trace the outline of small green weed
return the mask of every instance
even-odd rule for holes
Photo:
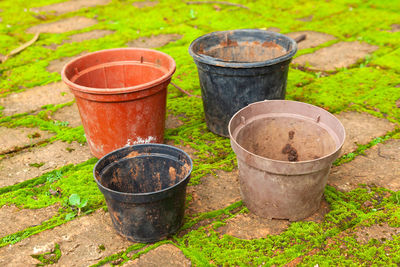
[[[80,216],[81,210],[82,209],[87,205],[88,201],[87,199],[81,199],[79,195],[77,194],[73,194],[69,197],[68,202],[68,203],[72,208],[74,212],[71,212],[66,215],[65,219],[68,220],[69,220],[75,217],[76,216]]]

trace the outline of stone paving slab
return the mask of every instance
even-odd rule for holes
[[[51,117],[53,119],[59,121],[66,121],[69,123],[68,126],[73,128],[82,125],[80,116],[78,108],[76,103],[74,103],[74,104],[70,106],[66,106],[56,111]]]
[[[73,17],[53,22],[49,23],[45,23],[36,25],[30,28],[25,32],[33,34],[36,33],[62,33],[67,32],[84,29],[85,28],[90,27],[96,24],[97,24],[97,20],[85,17],[81,17],[80,16],[76,17]]]
[[[15,93],[11,94],[4,98],[0,98],[0,105],[4,107],[3,113],[6,117],[14,114],[29,112],[33,112],[39,110],[42,106],[50,104],[59,104],[69,102],[73,100],[73,96],[70,92],[66,85],[62,82],[58,82],[56,83],[48,84],[43,86],[35,87],[19,93]]]
[[[398,235],[400,234],[400,227],[391,227],[386,223],[382,223],[384,224],[378,224],[367,227],[363,226],[364,227],[359,227],[355,233],[356,233],[356,237],[357,241],[361,244],[367,244],[371,239],[375,239],[381,242],[384,242],[388,240],[393,240],[393,236]]]
[[[202,178],[200,184],[193,186],[189,186],[187,189],[187,193],[192,195],[192,200],[188,208],[188,212],[194,214],[202,212],[206,212],[224,208],[231,204],[235,203],[241,199],[240,194],[239,184],[238,177],[238,171],[237,169],[231,172],[227,172],[219,170],[216,171],[216,177],[212,175],[208,175]]]
[[[39,209],[20,209],[14,206],[8,206],[6,205],[0,208],[0,238],[36,225],[38,225],[56,215],[60,205],[55,205]]]
[[[325,33],[312,31],[302,31],[298,32],[295,32],[284,34],[294,39],[304,34],[306,35],[306,39],[305,40],[298,43],[298,48],[299,50],[304,49],[317,47],[318,46],[329,41],[337,39],[336,38],[336,37]]]
[[[75,56],[56,59],[50,62],[47,68],[48,71],[51,72],[56,72],[60,74],[63,68],[68,62],[73,60],[77,58],[86,54],[87,54],[87,52],[83,52]]]
[[[100,5],[105,5],[111,2],[111,0],[68,0],[70,1],[66,1],[50,5],[39,7],[33,8],[30,10],[36,13],[45,12],[50,12],[56,14],[54,15],[59,15],[80,10],[80,9],[85,8],[92,7]]]
[[[322,48],[313,53],[309,54],[302,55],[294,59],[293,63],[309,68],[312,70],[330,71],[334,71],[339,68],[348,67],[356,63],[360,60],[365,58],[365,56],[373,52],[378,49],[378,46],[371,45],[366,43],[361,43],[356,41],[354,42],[340,42],[328,47]]]
[[[396,125],[387,120],[382,118],[378,118],[366,113],[355,112],[351,111],[352,112],[344,112],[335,115],[341,122],[345,128],[346,136],[345,142],[341,151],[341,155],[354,151],[358,148],[357,144],[367,144],[377,137],[383,136],[387,133],[396,129]]]
[[[132,267],[136,266],[145,267],[156,267],[161,266],[165,267],[186,266],[191,266],[191,262],[184,255],[180,249],[175,246],[171,244],[165,244],[152,250],[136,259],[127,263],[122,266],[127,267]]]
[[[328,183],[342,191],[349,191],[356,188],[360,184],[371,184],[389,189],[395,191],[400,190],[400,139],[391,139],[384,143],[381,143],[372,147],[366,151],[366,155],[361,155],[357,157],[352,161],[333,168],[329,177]]]
[[[67,39],[60,44],[59,45],[55,44],[50,45],[45,47],[50,49],[55,50],[60,46],[67,43],[80,42],[87,41],[85,40],[99,39],[106,36],[114,33],[114,31],[106,30],[95,30],[87,32],[81,33],[80,33],[69,36],[68,39]]]
[[[182,38],[182,35],[176,34],[163,34],[155,36],[153,35],[149,37],[141,37],[135,40],[129,42],[126,44],[130,47],[147,48],[155,48],[164,46],[171,42],[176,41]]]
[[[25,128],[27,127],[14,128],[0,127],[0,154],[3,154],[18,150],[25,147],[34,145],[52,137],[54,134],[47,132],[41,130],[36,128]]]
[[[76,164],[92,158],[89,148],[86,144],[82,145],[76,142],[68,143],[60,141],[57,141],[44,147],[37,147],[27,151],[23,151],[12,157],[6,158],[0,160],[0,187],[9,186],[41,175],[44,173],[69,164]],[[36,164],[40,164],[45,163],[39,167],[31,166],[28,164]]]
[[[133,2],[132,5],[138,8],[153,7],[157,5],[158,3],[158,1],[143,1],[139,2]]]
[[[253,213],[249,212],[250,213],[240,214],[236,216],[231,219],[227,220],[225,225],[216,230],[222,234],[226,234],[242,239],[255,239],[264,238],[268,235],[277,235],[283,232],[290,226],[290,222],[288,220],[272,219],[261,218]],[[315,213],[304,219],[304,221],[312,221],[317,223],[321,223],[324,221],[324,217],[329,211],[329,204],[324,200],[322,200],[320,207]]]
[[[90,215],[81,217],[62,225],[25,239],[16,244],[0,248],[0,264],[4,266],[29,266],[41,263],[30,256],[33,254],[40,254],[51,251],[54,248],[55,244],[59,244],[61,252],[61,257],[55,266],[88,266],[94,264],[103,258],[123,250],[133,244],[117,234],[113,227],[109,214],[101,210],[99,210]]]

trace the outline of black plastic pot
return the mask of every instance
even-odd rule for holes
[[[98,161],[94,168],[94,177],[100,190],[104,194],[108,208],[114,227],[119,234],[132,241],[143,242],[153,242],[158,241],[177,231],[182,224],[184,214],[186,194],[186,188],[192,168],[192,162],[190,158],[184,151],[171,146],[160,144],[141,144],[118,149],[106,155]]]
[[[189,48],[189,52],[197,65],[207,126],[213,133],[229,137],[228,124],[230,119],[237,111],[251,103],[267,99],[285,99],[286,85],[289,63],[297,51],[297,45],[294,40],[282,34],[256,29],[243,29],[230,31],[214,32],[200,37],[193,41]]]

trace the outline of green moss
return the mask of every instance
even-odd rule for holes
[[[61,256],[61,252],[59,244],[55,244],[55,247],[50,252],[46,252],[42,254],[34,255],[30,255],[34,258],[40,261],[42,263],[35,266],[44,266],[57,263]]]

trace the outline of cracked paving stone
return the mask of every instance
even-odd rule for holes
[[[89,18],[83,17],[73,17],[65,19],[49,23],[45,23],[36,25],[26,30],[27,33],[61,33],[73,31],[93,26],[93,25],[97,24],[97,20]]]
[[[176,34],[162,34],[154,36],[153,35],[149,37],[141,37],[135,40],[129,42],[126,44],[130,47],[147,48],[155,48],[164,46],[171,42],[177,41],[178,40],[182,38],[182,35]]]
[[[351,111],[352,112],[343,112],[335,115],[341,122],[345,128],[346,136],[345,142],[342,149],[341,154],[346,154],[354,151],[358,148],[357,144],[367,144],[375,138],[382,136],[391,131],[395,130],[396,125],[387,120],[382,118],[378,118],[366,113],[355,112]]]
[[[171,244],[166,244],[161,246],[160,246],[155,249],[148,252],[142,255],[138,258],[123,265],[124,266],[128,266],[132,267],[136,266],[145,267],[150,267],[161,266],[165,267],[186,266],[191,266],[191,262],[184,255],[180,249]]]
[[[0,105],[4,107],[3,113],[5,116],[9,116],[15,114],[35,111],[39,110],[42,106],[50,104],[55,104],[53,105],[69,102],[73,100],[74,98],[72,94],[67,87],[63,82],[58,82],[28,89],[25,91],[18,93],[11,94],[4,98],[0,98]]]
[[[124,250],[133,244],[117,234],[113,227],[109,214],[101,210],[97,210],[93,214],[81,217],[57,227],[32,236],[15,244],[0,248],[0,263],[4,266],[28,266],[40,263],[30,255],[35,254],[40,254],[51,251],[55,246],[55,244],[59,244],[61,252],[61,256],[57,264],[59,266],[89,266],[94,264],[106,257]]]
[[[334,71],[338,68],[348,67],[356,63],[367,55],[373,52],[379,48],[378,46],[374,46],[366,43],[361,43],[356,41],[354,42],[340,42],[328,47],[322,48],[313,53],[309,54],[302,55],[294,59],[293,63],[309,68],[313,70],[330,71]]]
[[[212,175],[208,175],[202,178],[200,184],[193,186],[189,186],[187,190],[188,194],[192,194],[193,200],[189,203],[188,212],[194,214],[202,212],[206,212],[221,209],[226,207],[229,205],[241,200],[238,177],[238,169],[231,172],[227,172],[218,170],[216,172],[216,177]]]
[[[90,151],[87,145],[82,145],[76,142],[68,143],[60,141],[57,141],[44,147],[36,147],[19,153],[12,157],[7,157],[0,160],[0,187],[9,186],[41,175],[45,173],[68,164],[76,164],[92,158]],[[32,164],[38,164],[42,166],[32,166]]]
[[[21,209],[14,206],[6,206],[6,205],[0,208],[0,230],[1,228],[0,238],[8,235],[25,229],[26,228],[41,224],[42,222],[47,220],[57,214],[60,205],[55,205],[39,209]]]
[[[333,168],[328,180],[328,184],[337,188],[342,191],[349,191],[355,189],[360,184],[374,185],[396,191],[400,190],[400,139],[392,139],[374,146],[367,150],[364,155],[359,155],[352,161]]]
[[[74,104],[70,106],[66,106],[56,111],[51,117],[53,119],[59,121],[66,121],[69,123],[68,126],[73,128],[82,125],[80,116],[78,108],[76,103],[74,103]]]
[[[28,128],[24,127],[14,128],[0,127],[0,154],[12,152],[41,142],[53,136],[54,134],[35,128]]]
[[[112,1],[110,0],[69,0],[71,1],[67,1],[50,5],[43,6],[39,7],[31,8],[31,11],[36,13],[45,12],[49,13],[53,13],[56,15],[60,15],[66,13],[77,11],[83,8],[85,8],[97,6],[106,5]]]
[[[311,31],[301,31],[299,32],[294,32],[285,34],[285,35],[294,39],[304,34],[306,35],[306,39],[298,43],[298,48],[299,50],[304,49],[317,47],[318,46],[329,41],[337,39],[335,38],[337,37],[328,34],[319,32]]]

